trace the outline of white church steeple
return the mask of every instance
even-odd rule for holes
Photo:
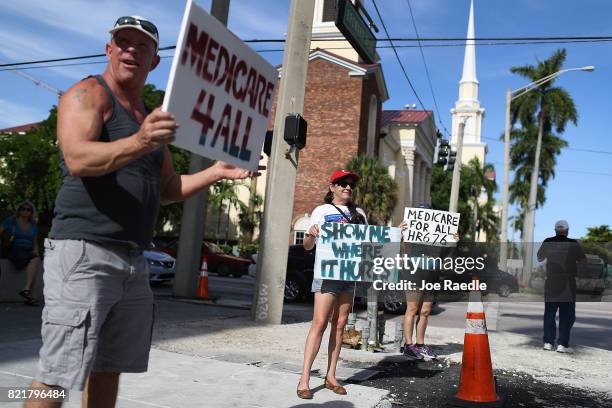
[[[462,77],[459,83],[459,98],[451,111],[452,117],[452,128],[451,145],[455,150],[460,121],[465,120],[466,122],[464,133],[462,157],[462,163],[467,163],[474,157],[479,157],[481,164],[484,164],[487,145],[481,142],[482,130],[482,122],[485,110],[481,106],[478,98],[479,84],[476,74],[475,26],[474,21],[474,1],[471,0],[468,24],[467,37],[464,58]]]
[[[460,83],[474,83],[479,84],[476,75],[475,41],[474,18],[473,0],[472,0],[470,10],[468,26],[467,37],[464,59],[463,74]]]

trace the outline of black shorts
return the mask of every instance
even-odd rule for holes
[[[33,249],[31,248],[16,246],[12,246],[8,252],[7,259],[9,259],[17,269],[21,269],[25,268],[32,259],[36,257],[33,253]]]

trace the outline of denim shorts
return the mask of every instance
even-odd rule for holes
[[[44,271],[44,290],[45,306],[43,310],[41,331],[43,344],[40,351],[39,365],[35,379],[46,384],[82,390],[86,380],[91,372],[135,373],[147,371],[154,316],[154,304],[149,282],[148,265],[141,250],[120,246],[106,246],[82,240],[58,240],[46,239],[45,244]]]
[[[311,292],[330,293],[337,295],[344,293],[348,293],[353,294],[356,282],[344,281],[336,280],[318,279],[314,278],[312,284],[311,288]]]

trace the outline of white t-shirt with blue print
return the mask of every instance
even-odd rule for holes
[[[337,210],[332,204],[324,204],[315,208],[312,213],[310,217],[310,223],[308,229],[314,225],[321,225],[326,222],[348,223],[347,218],[350,219],[351,215],[349,210],[347,206],[343,205],[337,205],[338,209]],[[361,208],[356,208],[357,212],[363,216],[367,224],[367,218],[364,212]],[[346,214],[346,218],[341,215],[338,210],[339,209]]]

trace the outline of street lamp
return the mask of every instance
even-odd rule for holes
[[[503,203],[501,217],[502,222],[500,244],[500,257],[499,268],[505,271],[507,270],[507,236],[508,222],[509,188],[510,136],[511,127],[510,118],[510,109],[512,101],[552,80],[564,73],[571,71],[582,71],[591,72],[595,70],[595,66],[584,66],[586,67],[563,69],[515,90],[507,89],[506,94],[506,110],[505,125],[504,148],[504,167],[503,190],[502,199]],[[527,207],[525,213],[523,229],[523,243],[528,243],[533,241],[533,230],[535,218],[535,207],[537,191],[537,184],[539,169],[539,163],[543,130],[542,118],[540,114],[539,128],[534,163],[530,183],[530,190]],[[523,283],[528,284],[532,266],[533,246],[525,244],[525,250],[523,268]]]

